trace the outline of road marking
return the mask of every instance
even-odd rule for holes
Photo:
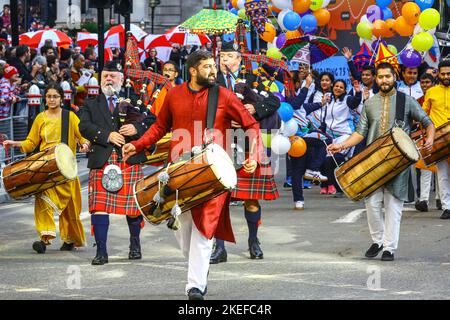
[[[25,205],[27,205],[30,203],[11,203],[13,204],[9,204],[0,206],[0,209],[5,209],[14,208]]]
[[[366,210],[367,209],[357,209],[334,221],[331,223],[353,223],[357,221],[362,215]]]
[[[43,289],[37,288],[25,288],[21,289],[15,289],[16,292],[37,292],[48,291]]]

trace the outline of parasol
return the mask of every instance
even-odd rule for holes
[[[330,40],[326,38],[308,35],[298,38],[288,39],[285,44],[281,50],[281,51],[290,61],[300,50],[309,45],[310,59],[310,64],[315,64],[335,55],[339,50],[337,46]]]

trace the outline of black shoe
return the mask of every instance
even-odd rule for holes
[[[394,254],[388,251],[383,251],[381,259],[383,261],[393,261],[394,259]]]
[[[263,259],[263,252],[259,245],[260,243],[258,238],[254,238],[256,239],[249,239],[248,241],[250,256],[251,259]]]
[[[38,253],[41,254],[45,253],[46,249],[46,244],[42,241],[35,241],[32,246],[33,250],[34,250]]]
[[[437,210],[442,210],[442,203],[440,199],[436,199],[436,206]]]
[[[198,288],[192,287],[188,292],[188,299],[191,300],[204,300],[203,294]]]
[[[450,211],[449,209],[445,209],[447,210],[444,210],[440,218],[441,219],[450,219]]]
[[[383,245],[379,246],[375,243],[373,243],[370,248],[366,251],[365,256],[369,258],[375,258],[383,248]]]
[[[417,210],[423,212],[428,212],[428,205],[426,201],[417,201],[415,204],[416,211]]]
[[[140,241],[139,237],[130,237],[130,247],[129,256],[128,256],[130,260],[137,260],[142,258],[141,250]]]
[[[292,184],[288,182],[285,182],[283,185],[283,189],[286,190],[291,190],[292,188]]]
[[[139,250],[130,250],[128,258],[130,259],[128,260],[138,260],[142,258],[141,251]]]
[[[106,255],[96,255],[94,259],[92,261],[92,265],[103,265],[107,263],[108,263],[108,256]]]
[[[68,243],[64,242],[60,249],[60,251],[72,251],[74,248],[74,243]]]
[[[227,262],[227,252],[224,248],[218,247],[217,246],[211,255],[210,260],[210,264],[217,264],[223,262]]]

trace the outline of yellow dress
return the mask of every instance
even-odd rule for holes
[[[59,215],[59,225],[61,240],[67,243],[74,243],[77,247],[85,245],[85,232],[80,217],[81,210],[82,206],[81,201],[81,188],[78,176],[76,179],[46,190],[35,196],[35,225],[40,238],[43,241],[50,244],[50,240],[56,238],[56,227],[54,219],[55,210]],[[61,118],[53,118],[46,116],[45,111],[38,114],[26,139],[21,142],[21,150],[26,153],[32,152],[40,143],[40,151],[54,146],[60,143],[61,139]],[[70,126],[68,134],[68,145],[75,155],[78,140],[82,144],[88,140],[82,137],[78,127],[80,120],[73,112],[70,112],[69,120]]]

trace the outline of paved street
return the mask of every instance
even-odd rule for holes
[[[394,262],[383,262],[378,259],[370,260],[362,256],[371,243],[362,203],[353,203],[345,198],[337,199],[330,196],[320,196],[318,186],[306,191],[306,208],[303,212],[294,210],[290,191],[280,190],[280,197],[277,201],[264,203],[263,223],[259,235],[266,258],[256,261],[248,259],[247,246],[247,228],[242,208],[232,206],[232,219],[237,241],[236,245],[228,245],[228,262],[211,266],[207,299],[289,299],[448,299],[450,295],[450,221],[439,220],[440,212],[436,210],[420,214],[408,205],[404,213],[399,248]],[[165,225],[155,226],[147,224],[142,232],[143,260],[130,262],[128,258],[128,228],[124,217],[112,216],[109,234],[109,264],[102,266],[92,266],[90,262],[96,253],[90,233],[90,220],[87,211],[87,187],[83,183],[83,220],[87,234],[88,246],[71,253],[58,251],[61,243],[58,238],[43,256],[32,251],[31,245],[37,238],[34,229],[33,206],[31,201],[11,202],[0,204],[0,299],[171,299],[182,300],[187,298],[183,294],[187,273],[187,266],[172,233]],[[283,178],[280,174],[277,183],[281,187]]]

